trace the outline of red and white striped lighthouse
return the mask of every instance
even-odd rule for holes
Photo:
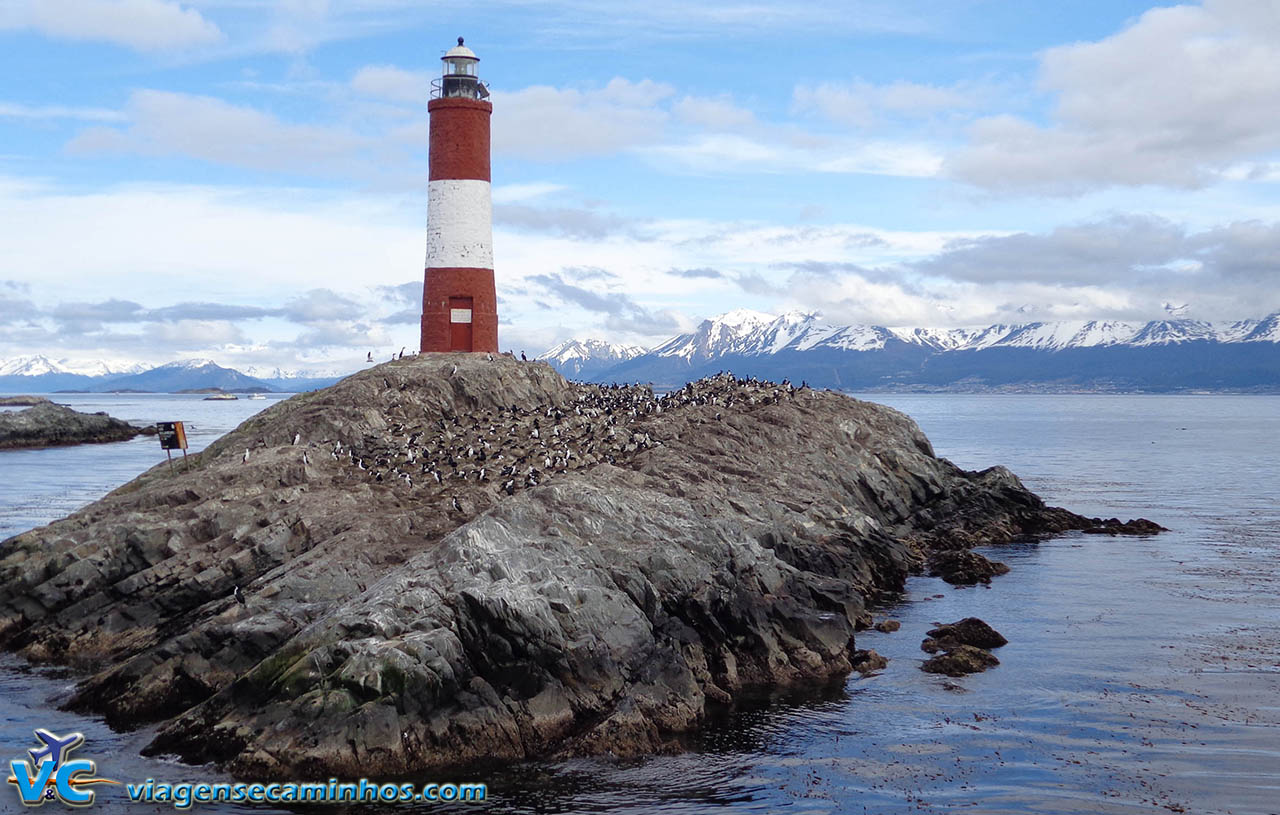
[[[489,92],[476,73],[478,58],[458,37],[458,44],[443,55],[443,76],[433,82],[428,108],[430,124],[427,246],[420,351],[425,352],[456,351],[498,351],[497,310],[492,253],[490,174],[490,119],[493,104],[485,100]]]

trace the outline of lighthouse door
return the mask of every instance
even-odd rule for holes
[[[469,297],[449,297],[450,313],[450,341],[449,350],[470,352],[473,348],[472,341],[472,309],[473,299]]]

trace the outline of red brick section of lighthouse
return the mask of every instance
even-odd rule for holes
[[[424,290],[420,350],[424,352],[461,350],[498,352],[498,320],[491,245],[490,172],[490,118],[493,106],[487,101],[462,97],[433,98],[428,105],[430,120],[429,174],[429,238]]]

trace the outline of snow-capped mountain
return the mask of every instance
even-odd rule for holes
[[[1194,320],[1037,322],[948,329],[827,324],[816,313],[790,312],[777,316],[751,310],[737,310],[703,321],[694,331],[674,337],[647,351],[615,363],[610,356],[584,360],[584,351],[611,346],[603,341],[573,342],[572,364],[562,364],[558,355],[549,351],[545,358],[568,376],[599,381],[650,381],[667,386],[722,369],[777,378],[806,379],[815,384],[839,387],[949,387],[962,380],[978,387],[1055,382],[1067,387],[1186,388],[1280,388],[1280,313],[1258,320],[1215,323]]]
[[[191,359],[175,361],[138,373],[96,381],[87,389],[96,392],[123,391],[168,392],[205,388],[218,388],[229,391],[265,391],[272,390],[269,384],[235,370],[223,367],[208,359]]]
[[[268,376],[259,376],[224,367],[209,359],[184,359],[157,366],[107,361],[52,360],[44,355],[30,355],[0,361],[0,393],[47,393],[59,391],[103,392],[114,391],[173,392],[181,390],[205,388],[246,391],[278,391],[295,392],[326,386],[343,377],[344,373],[327,371],[283,371],[277,368],[265,372]]]
[[[537,358],[547,362],[566,375],[578,378],[587,378],[606,369],[645,353],[644,349],[634,345],[614,344],[598,340],[569,340],[553,347]]]
[[[131,374],[146,370],[148,366],[134,363],[119,363],[97,360],[74,360],[66,359],[52,360],[42,355],[29,355],[0,361],[0,376],[39,376],[49,374],[70,374],[95,377],[100,376]]]
[[[336,368],[294,369],[285,369],[274,367],[248,366],[239,370],[246,375],[263,380],[299,380],[341,378],[355,371],[359,367],[353,367],[349,370],[340,370]]]

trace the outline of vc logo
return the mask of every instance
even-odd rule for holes
[[[69,754],[84,742],[84,734],[74,733],[67,736],[58,736],[46,730],[38,729],[33,732],[43,745],[27,751],[31,760],[14,760],[10,762],[9,783],[15,785],[22,802],[28,806],[38,806],[55,797],[69,806],[87,806],[93,804],[95,793],[84,787],[100,783],[116,784],[120,782],[97,777],[95,762],[85,759],[72,760]]]

